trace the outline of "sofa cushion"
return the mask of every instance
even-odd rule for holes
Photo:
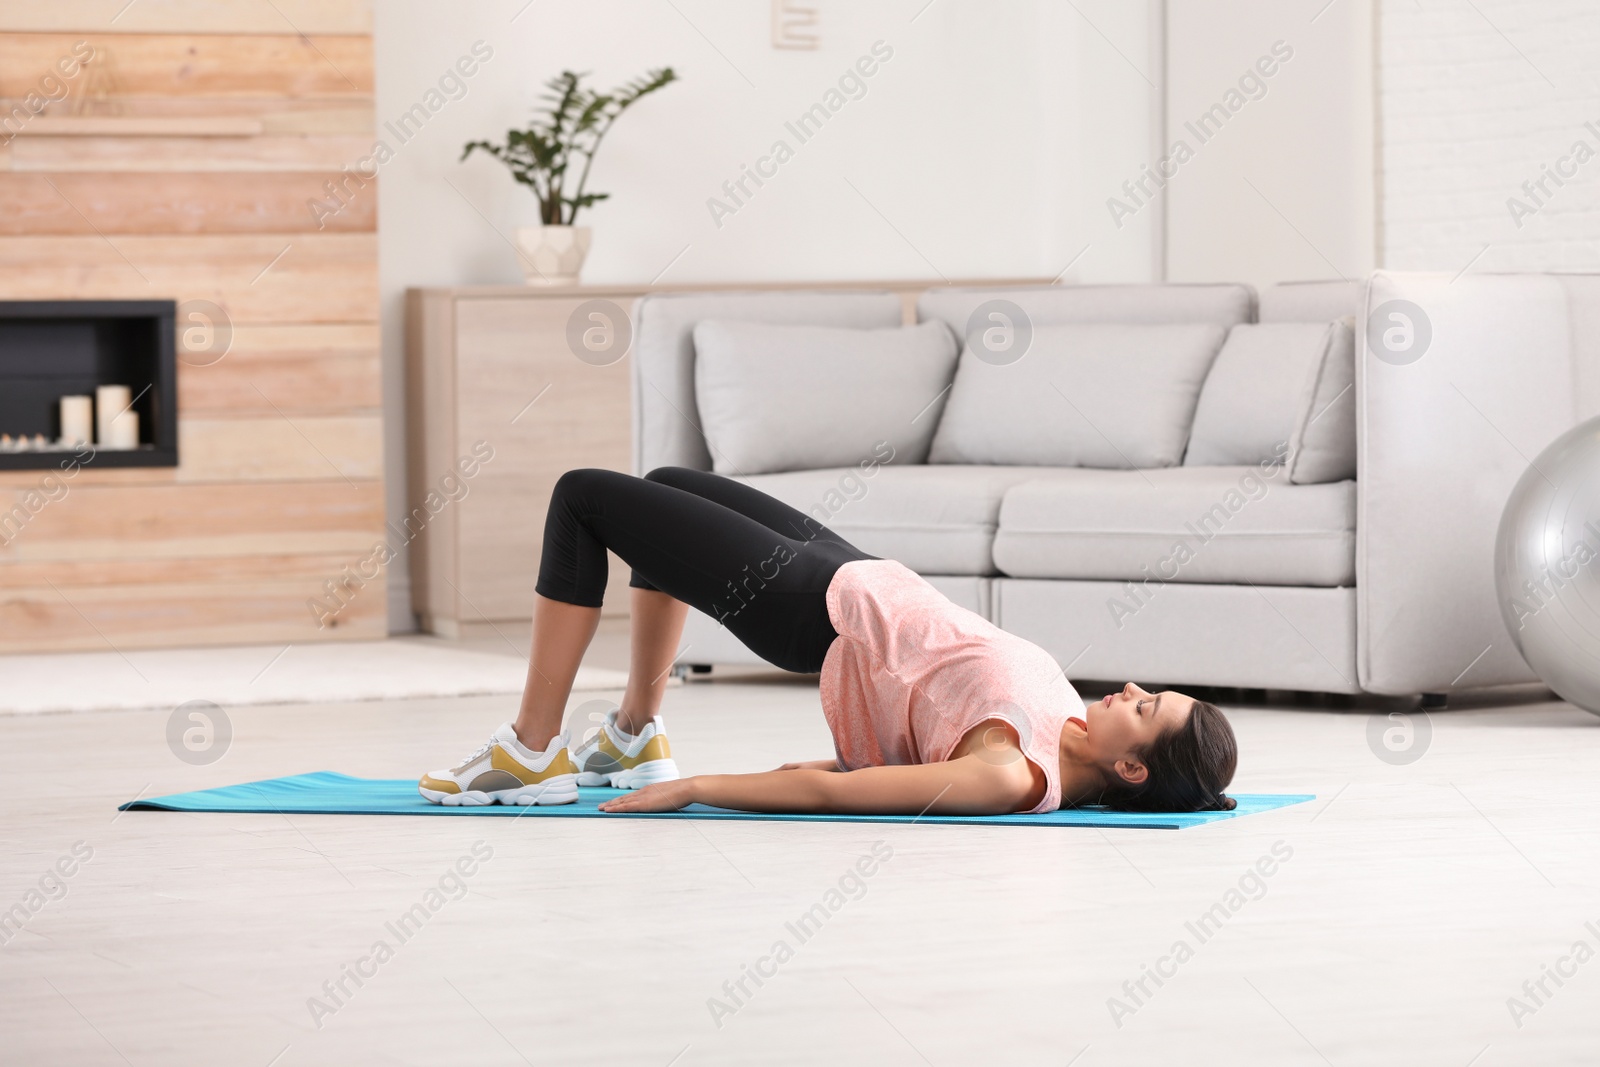
[[[813,516],[868,554],[897,560],[921,574],[984,575],[996,573],[991,550],[1001,500],[1008,487],[1040,475],[1037,467],[949,466],[933,465],[901,466],[897,460],[866,470],[854,467],[788,472],[734,478]]]
[[[1315,484],[1353,479],[1357,474],[1357,410],[1355,385],[1355,349],[1353,317],[1347,317],[1331,324],[1323,358],[1314,365],[1315,376],[1306,391],[1290,442],[1290,480],[1296,484]]]
[[[1001,572],[1012,577],[1135,581],[1155,592],[1163,582],[1227,583],[1339,587],[1354,584],[1355,483],[1290,484],[1283,466],[1234,467],[1187,467],[1140,471],[1059,470],[1010,486],[1002,502],[993,553]]]
[[[998,364],[976,354],[969,344],[961,354],[953,385],[929,453],[930,463],[1016,464],[1124,469],[1174,466],[1182,460],[1199,391],[1226,332],[1221,325],[1192,323],[1163,325],[1105,324],[1033,326],[1030,346],[1016,359]]]
[[[1163,284],[1060,285],[1007,288],[973,288],[941,287],[928,290],[917,300],[918,321],[937,319],[946,323],[959,338],[965,338],[972,314],[984,304],[1001,299],[1019,307],[1031,327],[1080,323],[1118,323],[1143,324],[1212,323],[1226,328],[1255,318],[1255,293],[1249,286],[1241,284]],[[1333,315],[1321,316],[1324,320],[1348,313],[1348,308]]]
[[[714,320],[701,321],[694,329],[696,402],[715,471],[721,475],[752,474],[844,466],[872,458],[879,443],[887,441],[900,464],[924,463],[958,352],[954,337],[942,323],[932,322],[904,328],[862,329]]]
[[[630,359],[633,377],[633,469],[638,475],[663,464],[709,470],[712,460],[702,434],[694,393],[694,325],[709,318],[864,329],[897,327],[903,320],[902,298],[891,292],[817,291],[773,291],[654,293],[638,299],[633,309],[636,333]]]
[[[1349,332],[1339,323],[1238,324],[1230,330],[1201,390],[1184,461],[1185,466],[1236,465],[1281,461],[1297,431],[1307,422],[1320,382],[1336,378],[1338,368],[1323,368],[1330,359],[1347,371],[1354,370]],[[1337,421],[1336,415],[1325,424],[1320,418],[1309,426],[1318,448],[1328,446],[1326,431]]]

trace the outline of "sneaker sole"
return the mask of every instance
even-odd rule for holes
[[[603,786],[628,790],[639,788],[646,785],[679,779],[680,775],[675,760],[669,759],[647,761],[629,769],[624,769],[609,773],[581,772],[577,775],[577,785],[590,787]]]
[[[571,804],[578,800],[577,776],[569,774],[554,777],[543,782],[508,790],[449,793],[418,787],[419,794],[432,803],[448,806],[472,807],[499,804],[519,806]]]

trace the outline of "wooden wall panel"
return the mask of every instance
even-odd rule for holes
[[[281,34],[287,31],[310,34],[366,36],[371,30],[371,0],[138,0],[130,5],[129,0],[50,0],[46,3],[16,2],[0,6],[0,33],[30,32],[85,33]]]
[[[83,485],[71,482],[64,497],[34,512],[6,549],[6,561],[49,558],[139,558],[167,556],[284,552],[363,551],[383,534],[383,486],[375,480],[346,482],[336,476],[327,480],[255,484]],[[25,490],[0,490],[0,510],[9,510]]]
[[[254,581],[174,584],[110,585],[64,590],[60,588],[7,588],[0,602],[0,631],[16,635],[8,645],[8,651],[43,651],[67,648],[96,650],[189,645],[304,642],[333,639],[375,639],[387,635],[386,607],[380,588],[373,583],[358,591],[325,628],[307,602],[324,593],[320,580],[274,582]]]
[[[235,324],[229,356],[247,353],[257,358],[298,357],[326,355],[376,354],[379,346],[379,334],[376,322],[361,322],[322,324]]]
[[[140,136],[51,137],[21,136],[9,144],[9,169],[20,171],[193,171],[252,172],[338,171],[348,164],[353,166],[372,152],[373,138],[370,134],[342,136],[170,137]]]
[[[328,182],[338,191],[343,174],[311,172],[279,174],[225,173],[0,173],[0,236],[47,235],[332,232],[371,232],[376,230],[376,184],[362,190],[351,183],[346,209],[314,214],[308,203],[314,201],[338,207],[328,190]]]
[[[352,36],[219,35],[126,34],[106,37],[90,30],[83,33],[44,33],[0,34],[0,97],[21,98],[35,89],[43,75],[73,68],[56,66],[65,57],[89,54],[78,42],[85,42],[98,58],[89,60],[107,65],[117,95],[248,96],[289,97],[373,95],[372,51],[369,38]]]
[[[71,91],[65,101],[51,105],[39,116],[60,124],[61,119],[110,122],[156,119],[230,119],[251,124],[253,129],[238,136],[252,136],[257,133],[278,134],[339,134],[364,135],[374,128],[373,107],[364,96],[265,97],[117,96],[112,113],[102,113],[95,107],[85,107],[81,113],[74,112]],[[22,130],[25,137],[39,131],[31,123]],[[51,123],[41,129],[49,133]],[[10,99],[8,107],[20,102]]]
[[[298,324],[235,324],[230,348],[222,359],[204,366],[184,364],[179,367],[180,409],[199,415],[223,414],[258,415],[269,412],[290,416],[305,414],[349,414],[379,411],[381,402],[378,331],[375,324],[346,323]]]
[[[333,476],[355,480],[382,478],[381,416],[375,415],[287,418],[275,413],[256,418],[209,419],[190,416],[180,426],[180,453],[186,457],[179,471],[179,481],[239,481],[296,480]]]
[[[0,651],[370,638],[387,632],[385,576],[349,586],[347,575],[402,538],[385,528],[377,294],[376,183],[346,186],[346,207],[320,221],[307,202],[328,199],[326,184],[368,154],[375,139],[369,2],[363,0],[54,0],[49,4],[0,6],[0,96],[6,112],[78,40],[88,40],[101,55],[109,96],[77,110],[70,95],[0,146],[0,299],[199,299],[221,306],[232,329],[231,344],[221,359],[179,364],[179,467],[82,470],[40,494],[49,470],[0,472]],[[321,627],[312,601],[325,599],[331,583],[343,583],[347,606]]]
[[[204,299],[224,307],[235,322],[349,322],[372,318],[377,302],[376,236],[369,234],[287,234],[260,235],[0,237],[0,292],[6,299],[56,299],[67,293],[78,299]]]
[[[76,587],[189,584],[214,582],[247,583],[258,581],[263,573],[270,573],[276,581],[320,583],[341,576],[344,568],[365,557],[368,551],[364,547],[357,552],[262,553],[219,556],[190,556],[179,558],[111,559],[88,558],[72,560],[16,561],[5,573],[15,588],[48,588],[52,584],[70,592]]]
[[[377,410],[381,405],[378,356],[375,352],[355,354],[268,355],[234,352],[218,363],[202,367],[182,365],[179,370],[179,407],[191,415],[280,413],[284,415],[347,413],[358,410]]]

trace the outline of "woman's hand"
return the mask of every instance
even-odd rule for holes
[[[776,769],[780,771],[797,770],[816,770],[832,772],[841,771],[835,759],[785,763]]]
[[[612,813],[662,812],[677,811],[696,801],[694,779],[690,777],[648,785],[601,803],[598,807],[601,811]]]

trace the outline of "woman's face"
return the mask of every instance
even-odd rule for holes
[[[1082,725],[1087,734],[1086,743],[1091,760],[1134,784],[1144,779],[1145,769],[1134,753],[1142,750],[1163,731],[1179,727],[1187,720],[1195,702],[1193,698],[1171,690],[1151,693],[1130,682],[1119,691],[1107,695],[1099,702],[1088,706]]]

